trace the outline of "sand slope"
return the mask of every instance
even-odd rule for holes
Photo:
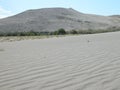
[[[0,90],[120,90],[120,39],[119,41],[120,36],[120,32],[116,32],[112,33],[100,34],[88,35],[76,36],[72,36],[57,38],[53,38],[37,40],[28,40],[12,42],[1,42],[0,45]]]

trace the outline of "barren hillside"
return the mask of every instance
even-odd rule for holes
[[[61,28],[63,28],[67,30],[77,29],[78,30],[95,29],[105,29],[115,27],[119,28],[120,26],[120,18],[113,16],[104,16],[88,14],[81,13],[71,8],[42,8],[44,9],[29,10],[21,13],[14,16],[3,19],[0,20],[0,31],[3,32],[13,32],[18,31],[16,32],[27,31],[32,31],[30,30],[36,31],[40,31],[38,32],[45,31],[53,31],[57,30]]]

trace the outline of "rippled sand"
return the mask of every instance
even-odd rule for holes
[[[72,36],[56,38],[56,37],[52,38],[36,40],[27,40],[11,42],[0,42],[0,90],[120,90],[120,32],[113,32],[115,33],[96,34],[90,35]]]

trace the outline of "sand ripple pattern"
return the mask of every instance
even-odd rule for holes
[[[120,90],[120,39],[119,41],[120,36],[120,32],[113,32],[115,33],[98,34],[90,35],[76,36],[72,36],[57,38],[53,38],[37,40],[29,40],[12,42],[8,42],[0,43],[0,47],[4,48],[5,50],[4,52],[0,52],[0,90]]]

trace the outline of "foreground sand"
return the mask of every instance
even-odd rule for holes
[[[116,32],[112,33],[96,34],[90,35],[76,36],[72,36],[56,38],[57,37],[47,39],[33,40],[27,40],[11,42],[0,42],[0,90],[120,90],[120,36],[120,32]]]

